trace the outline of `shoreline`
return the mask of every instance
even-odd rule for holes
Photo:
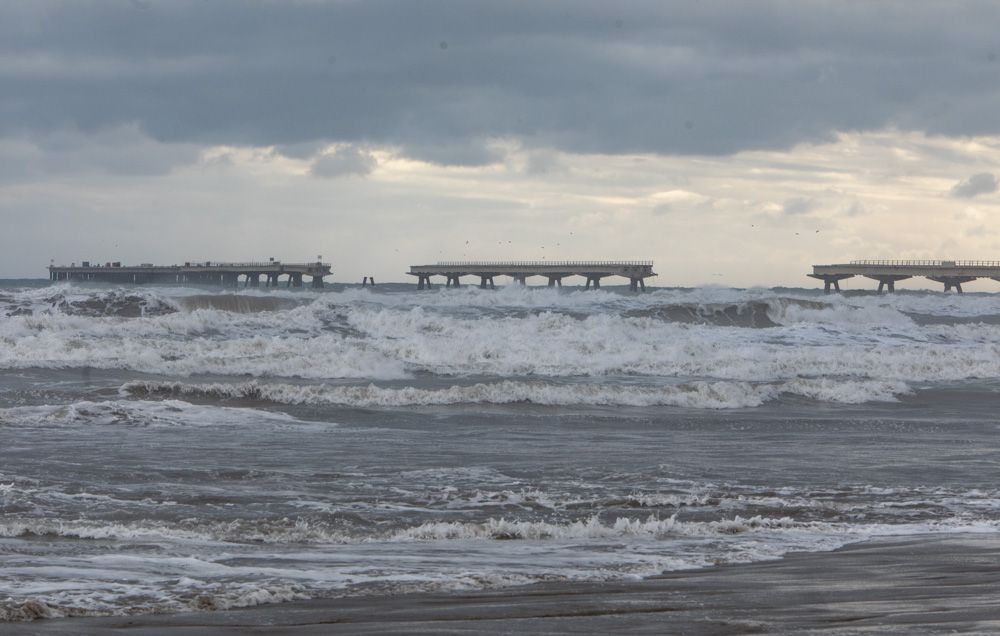
[[[53,619],[0,624],[0,635],[31,635],[110,634],[187,636],[246,633],[295,635],[344,634],[541,633],[727,634],[809,632],[838,633],[937,632],[1000,633],[1000,537],[996,535],[931,535],[923,537],[894,537],[855,543],[830,552],[791,553],[779,560],[670,572],[646,580],[609,583],[553,583],[460,593],[417,593],[394,596],[357,596],[286,603],[212,612]]]

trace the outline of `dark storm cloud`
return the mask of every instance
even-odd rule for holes
[[[412,156],[441,163],[482,164],[497,158],[484,141],[497,137],[515,137],[528,146],[579,152],[729,153],[745,149],[777,148],[829,138],[833,132],[894,126],[940,134],[1000,133],[1000,75],[994,26],[1000,22],[1000,5],[990,2],[635,2],[501,2],[199,2],[9,2],[0,9],[0,134],[40,135],[59,128],[92,132],[132,124],[158,140],[171,142],[276,145],[300,150],[319,141],[389,144]]]
[[[20,135],[0,139],[0,183],[41,179],[55,175],[88,174],[102,173],[138,176],[157,176],[167,174],[177,167],[196,161],[200,149],[193,143],[160,144],[150,139],[133,126],[104,129],[90,136],[73,131],[59,130],[34,136]]]
[[[971,198],[981,194],[995,193],[998,189],[998,181],[996,176],[990,173],[980,173],[963,180],[952,187],[950,194],[955,197],[966,198]]]

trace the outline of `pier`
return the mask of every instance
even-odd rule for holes
[[[859,260],[844,264],[822,265],[814,265],[811,277],[824,281],[824,290],[829,294],[832,288],[836,291],[840,291],[839,281],[856,276],[862,276],[878,282],[878,291],[894,292],[895,282],[915,277],[922,277],[943,284],[945,293],[952,290],[962,294],[962,284],[981,278],[989,278],[1000,282],[1000,261],[900,260]]]
[[[227,287],[265,287],[279,287],[283,282],[285,287],[303,287],[303,276],[310,277],[310,287],[323,288],[323,277],[331,274],[331,265],[320,261],[309,263],[287,263],[271,260],[264,262],[187,262],[182,265],[154,265],[148,263],[124,266],[118,262],[109,262],[103,265],[85,261],[79,265],[49,265],[49,278],[53,281],[96,282],[135,284],[162,283],[186,283],[219,285]]]
[[[548,287],[561,287],[563,278],[578,276],[586,279],[586,289],[600,289],[601,279],[614,276],[628,278],[631,291],[645,290],[644,279],[658,275],[652,271],[653,261],[458,261],[453,262],[441,262],[431,265],[413,265],[407,273],[418,278],[417,289],[430,289],[432,276],[444,276],[446,280],[445,287],[459,287],[462,276],[477,276],[480,281],[479,287],[485,289],[495,289],[495,277],[504,276],[512,278],[515,284],[526,285],[529,277],[541,276],[548,278]]]

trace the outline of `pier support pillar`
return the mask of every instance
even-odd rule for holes
[[[447,279],[446,287],[451,287],[460,288],[460,276],[456,275],[448,274]]]
[[[559,277],[553,276],[548,276],[548,287],[562,287],[562,281],[561,283],[562,278],[560,275]]]
[[[480,276],[481,280],[480,289],[495,289],[494,279],[492,275],[484,275]]]
[[[302,274],[290,274],[290,282],[292,287],[298,288],[302,287]]]
[[[522,286],[526,286],[526,275],[514,275],[513,278],[515,284]]]
[[[957,293],[963,293],[962,284],[975,280],[975,277],[969,276],[949,276],[947,277],[927,277],[931,280],[944,284],[944,291],[949,292],[954,288]]]
[[[640,290],[644,292],[645,288],[644,280],[641,276],[636,278],[630,278],[630,291],[636,292]]]
[[[866,275],[866,277],[878,281],[878,293],[882,293],[886,288],[889,293],[894,293],[894,282],[911,278],[909,275]]]
[[[810,274],[807,276],[821,280],[824,282],[824,292],[827,294],[831,293],[831,287],[838,293],[841,291],[839,281],[853,277],[854,274]]]
[[[600,288],[600,276],[596,276],[588,275],[586,284],[585,289],[590,289],[592,288],[596,290]]]
[[[318,275],[313,275],[311,282],[311,287],[315,289],[319,289],[324,287],[323,277]]]
[[[420,290],[427,289],[431,289],[430,275],[419,274],[418,277],[418,284],[417,289]]]

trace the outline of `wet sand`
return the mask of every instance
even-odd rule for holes
[[[462,633],[555,634],[616,632],[633,634],[856,633],[1000,632],[1000,539],[994,535],[949,535],[856,544],[834,552],[791,554],[783,560],[673,573],[645,581],[608,584],[549,584],[474,593],[401,595],[393,597],[358,597],[264,606],[240,610],[169,615],[45,620],[0,625],[0,634],[33,635],[108,634],[190,636],[205,634],[276,634],[297,636],[327,634],[447,634]]]

